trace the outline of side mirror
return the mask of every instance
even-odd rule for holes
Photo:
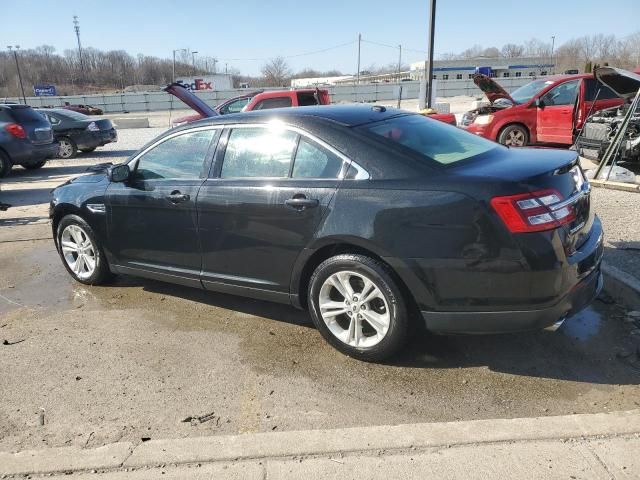
[[[110,173],[110,180],[113,182],[123,182],[129,179],[130,175],[130,169],[128,164],[119,164],[121,165],[116,165],[111,168]]]
[[[541,98],[537,98],[536,100],[535,98],[535,106],[542,109],[545,107],[545,103],[544,102]]]

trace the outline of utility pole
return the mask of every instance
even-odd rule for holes
[[[552,72],[555,73],[554,51],[555,40],[555,36],[552,36],[551,57],[551,63],[553,64],[552,69],[553,69]]]
[[[399,48],[398,69],[398,82],[400,82],[401,67],[402,57],[402,46],[400,43]]]
[[[360,71],[361,51],[361,35],[359,32],[358,37],[358,44],[357,65],[357,72],[356,76],[357,80],[357,84],[360,84]]]
[[[214,57],[213,60],[213,74],[215,74],[217,73],[217,69],[216,65],[218,62],[217,58]]]
[[[192,51],[192,65],[194,70],[194,74],[196,73],[195,70],[196,72],[195,55],[199,52],[197,51]]]
[[[176,52],[181,51],[181,52],[185,52],[188,50],[184,48],[180,48],[182,49],[174,49],[173,51],[173,55],[172,74],[172,82],[175,83],[176,79]]]
[[[225,63],[225,74],[228,74],[228,63]]]
[[[80,65],[81,67],[81,72],[84,73],[84,66],[82,54],[82,49],[80,37],[80,29],[78,17],[77,15],[74,15],[73,18],[74,29],[76,34],[78,47]]]
[[[10,53],[12,52],[15,60],[17,73],[24,103],[26,105],[27,105],[25,93],[24,89],[20,70],[19,65],[18,57],[17,53],[20,47],[19,45],[15,45],[15,50],[11,50],[14,48],[11,46],[7,46],[8,49]]]
[[[433,77],[433,68],[434,46],[435,27],[436,9],[436,0],[430,0],[430,16],[429,39],[428,60],[427,79],[426,104],[427,108],[432,108],[432,99]]]

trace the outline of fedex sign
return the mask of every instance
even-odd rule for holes
[[[231,89],[232,85],[230,76],[224,75],[212,75],[208,76],[188,77],[177,78],[175,82],[181,85],[192,91],[200,91],[223,90]]]

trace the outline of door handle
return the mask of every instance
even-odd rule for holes
[[[182,194],[181,192],[176,190],[176,191],[171,192],[171,194],[166,197],[171,203],[176,204],[184,202],[189,200],[190,199],[190,195],[186,194]]]
[[[297,195],[292,198],[285,200],[285,205],[289,207],[297,210],[302,211],[308,208],[313,208],[319,206],[319,201],[316,199],[309,199],[305,197],[307,196],[301,195]]]

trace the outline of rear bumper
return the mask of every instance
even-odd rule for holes
[[[15,148],[6,148],[13,164],[18,165],[26,165],[38,163],[46,159],[55,157],[58,151],[58,144],[55,142],[47,144],[35,144],[22,142],[22,144],[13,146]]]
[[[589,305],[601,291],[603,287],[603,278],[599,264],[597,269],[575,286],[570,293],[554,306],[545,309],[521,311],[465,312],[421,312],[428,330],[439,334],[484,334],[505,333],[543,329],[552,326],[558,322],[577,313]]]
[[[84,149],[99,147],[113,142],[117,142],[117,132],[114,128],[110,130],[104,130],[92,132],[93,131],[84,132],[73,138],[79,148]]]
[[[579,249],[566,267],[557,271],[558,278],[573,279],[566,292],[554,301],[528,309],[516,310],[446,311],[421,311],[427,330],[435,333],[448,334],[482,334],[505,333],[542,329],[554,326],[558,322],[577,313],[589,305],[603,288],[603,279],[601,271],[601,264],[603,253],[603,236],[600,222],[596,217],[590,237]]]

